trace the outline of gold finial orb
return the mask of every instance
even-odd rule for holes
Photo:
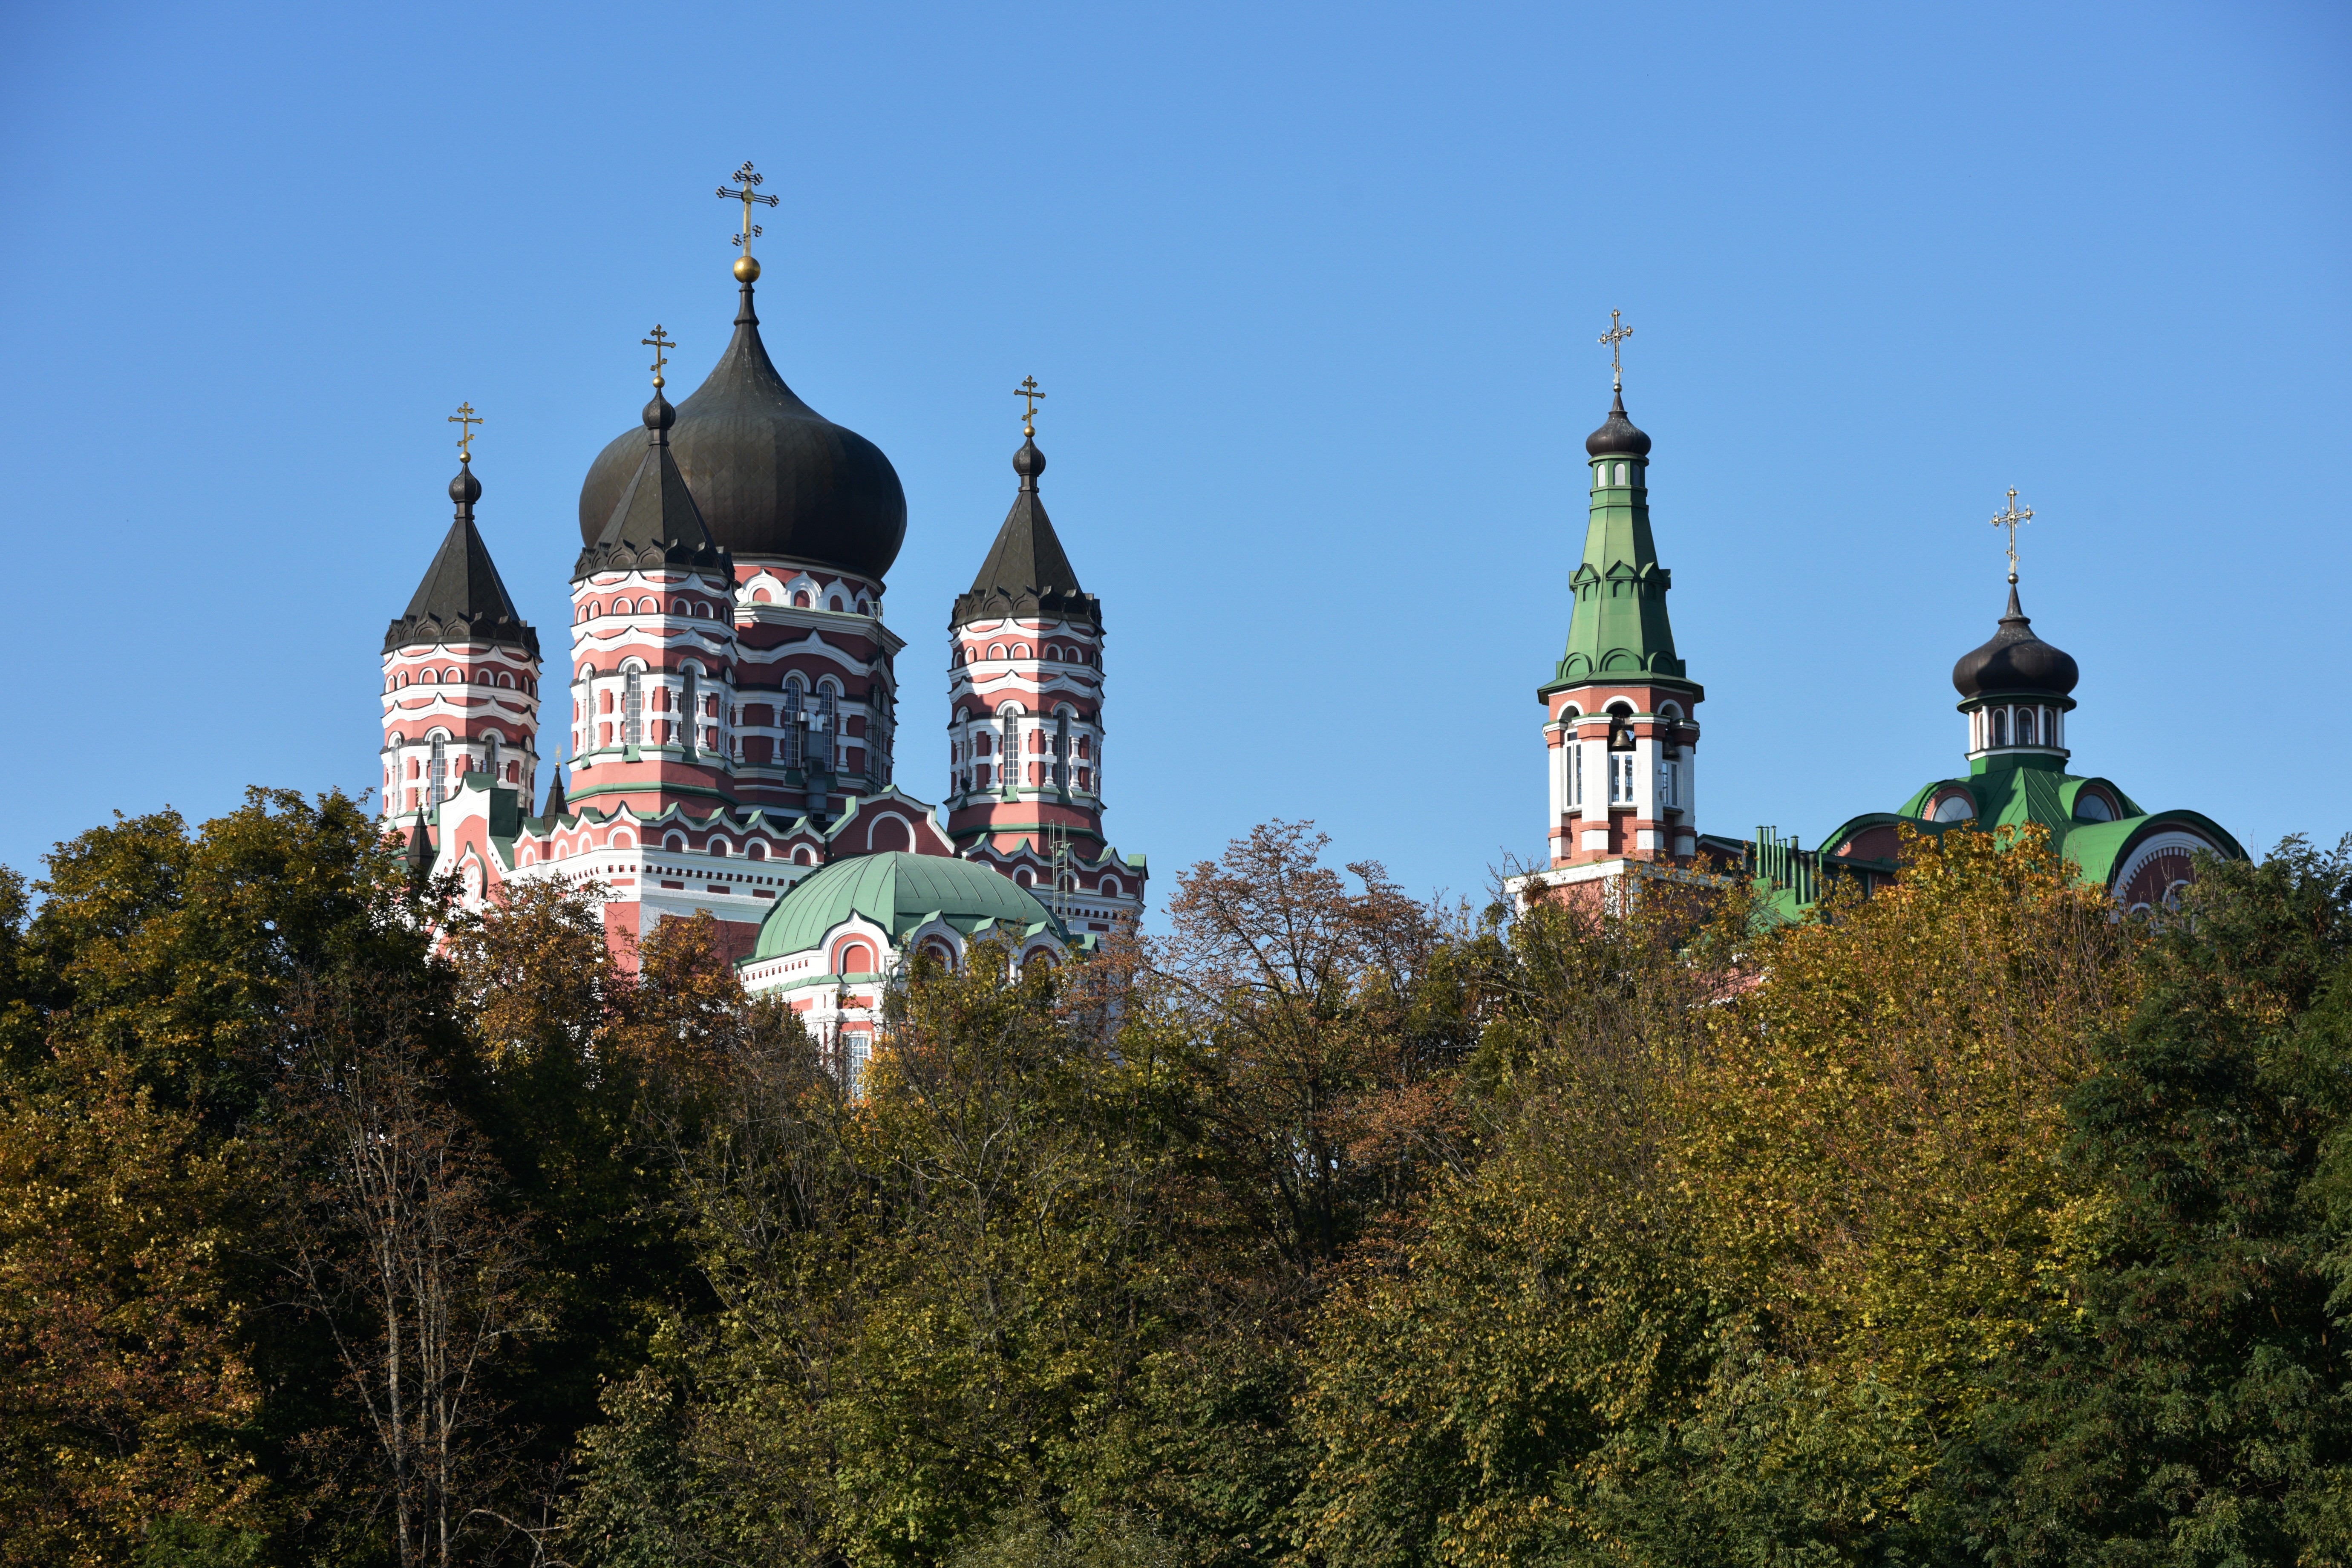
[[[658,390],[666,385],[666,379],[657,374],[653,379],[653,386]]]
[[[746,254],[738,258],[733,265],[733,274],[739,281],[749,283],[756,281],[761,274],[761,266],[753,256]]]

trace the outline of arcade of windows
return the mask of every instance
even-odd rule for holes
[[[1629,704],[1617,701],[1606,710],[1611,727],[1604,753],[1609,807],[1632,808],[1639,805],[1639,750],[1631,724],[1633,711]],[[1661,811],[1679,811],[1684,807],[1682,748],[1662,739],[1655,748],[1656,805]],[[1567,745],[1568,805],[1571,812],[1581,812],[1585,796],[1585,746],[1572,740]],[[1668,703],[1657,716],[1664,726],[1671,727],[1680,717],[1678,709]],[[1563,710],[1562,719],[1572,739],[1580,714],[1573,707]]]
[[[2063,710],[2052,705],[2008,704],[1974,710],[1970,714],[1970,749],[1971,752],[2018,747],[2063,748]]]
[[[966,710],[958,710],[956,731],[950,734],[950,783],[958,794],[1022,786],[1091,795],[1095,792],[1096,756],[1093,734],[1067,706],[1055,710],[1050,725],[1034,720],[1024,724],[1025,714],[1017,703],[1007,703],[992,720],[973,720]],[[1017,762],[1025,749],[1030,759],[1024,774]]]

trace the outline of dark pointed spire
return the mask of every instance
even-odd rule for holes
[[[583,551],[575,565],[574,582],[601,571],[628,570],[660,564],[720,567],[731,574],[731,559],[714,541],[667,442],[677,414],[664,395],[661,370],[667,343],[659,326],[646,342],[656,347],[653,397],[642,411],[642,423],[648,433],[638,466],[622,492],[599,538]]]
[[[970,590],[954,603],[952,623],[1018,614],[1062,616],[1099,628],[1099,600],[1083,591],[1044,506],[1037,481],[1047,463],[1034,439],[1034,423],[1024,424],[1024,440],[1012,462],[1020,481],[1014,500]]]
[[[520,647],[535,658],[539,652],[535,630],[523,621],[502,582],[474,521],[474,504],[483,492],[467,459],[461,459],[460,473],[451,480],[447,490],[455,505],[455,520],[404,615],[390,622],[383,646],[385,653],[404,646],[460,641],[485,642]]]
[[[433,847],[424,812],[419,812],[415,818],[404,853],[407,872],[413,884],[422,884],[429,875],[433,858]]]
[[[563,786],[561,768],[551,768],[551,783],[544,809],[541,815],[543,820],[551,822],[567,813],[568,805]]]

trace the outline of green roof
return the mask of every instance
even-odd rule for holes
[[[2109,884],[2127,850],[2147,832],[2176,824],[2195,828],[2228,853],[2244,858],[2244,852],[2231,835],[2203,815],[2180,809],[2149,813],[2110,780],[2067,774],[2055,758],[2029,757],[1980,759],[1968,777],[1937,780],[1917,790],[1895,814],[1870,813],[1842,825],[1822,842],[1822,851],[1829,856],[1864,829],[1902,820],[1925,832],[1940,832],[1957,825],[1924,821],[1921,815],[1937,794],[1952,787],[1966,790],[1977,810],[1972,825],[1990,829],[2039,823],[2049,830],[2053,847],[2076,864],[2084,883]],[[2092,820],[2076,817],[2077,802],[2085,789],[2095,784],[2111,795],[2121,810],[2114,820]]]
[[[1030,892],[989,867],[950,857],[888,851],[836,860],[798,882],[763,918],[749,963],[779,957],[817,947],[826,933],[854,914],[863,916],[887,931],[893,942],[936,917],[966,935],[992,921],[1022,932],[1040,926],[1067,940],[1045,906]]]
[[[1652,532],[1646,487],[1646,458],[1638,452],[1612,448],[1592,464],[1587,533],[1580,563],[1570,582],[1575,598],[1566,647],[1541,694],[1593,680],[1689,684],[1685,664],[1676,654],[1666,604],[1672,574],[1659,563]],[[1615,476],[1621,468],[1626,472],[1622,483]],[[1622,421],[1622,408],[1612,417]]]

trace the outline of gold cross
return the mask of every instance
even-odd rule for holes
[[[1046,395],[1038,389],[1038,384],[1033,375],[1025,378],[1022,384],[1014,389],[1013,395],[1024,397],[1027,401],[1024,412],[1024,436],[1034,437],[1034,403],[1045,398]]]
[[[744,209],[741,231],[732,243],[743,248],[747,257],[751,252],[751,239],[763,234],[763,228],[752,222],[752,210],[754,203],[762,203],[772,207],[780,205],[780,197],[759,194],[754,188],[763,183],[763,176],[755,172],[751,161],[747,161],[732,177],[740,182],[740,189],[730,189],[722,184],[715,193],[722,199],[741,200]]]
[[[1621,311],[1612,309],[1612,327],[1598,340],[1601,344],[1611,347],[1612,361],[1612,389],[1622,390],[1622,365],[1620,360],[1620,344],[1633,334],[1633,329],[1621,324]]]
[[[2016,536],[2017,525],[2032,520],[2034,514],[2031,509],[2019,509],[2016,504],[2018,490],[2013,486],[2008,489],[2008,504],[2006,511],[1990,520],[1993,526],[2006,526],[2009,531],[2008,557],[2010,565],[2008,580],[2012,585],[2018,582]]]
[[[658,389],[666,384],[662,373],[666,363],[666,352],[668,347],[677,346],[675,341],[667,338],[662,326],[657,323],[652,331],[652,335],[640,341],[643,344],[656,347],[656,357],[652,367],[654,374],[653,385]]]
[[[484,422],[474,413],[469,403],[463,403],[456,415],[449,416],[447,422],[461,423],[461,466],[469,466],[472,426]]]

